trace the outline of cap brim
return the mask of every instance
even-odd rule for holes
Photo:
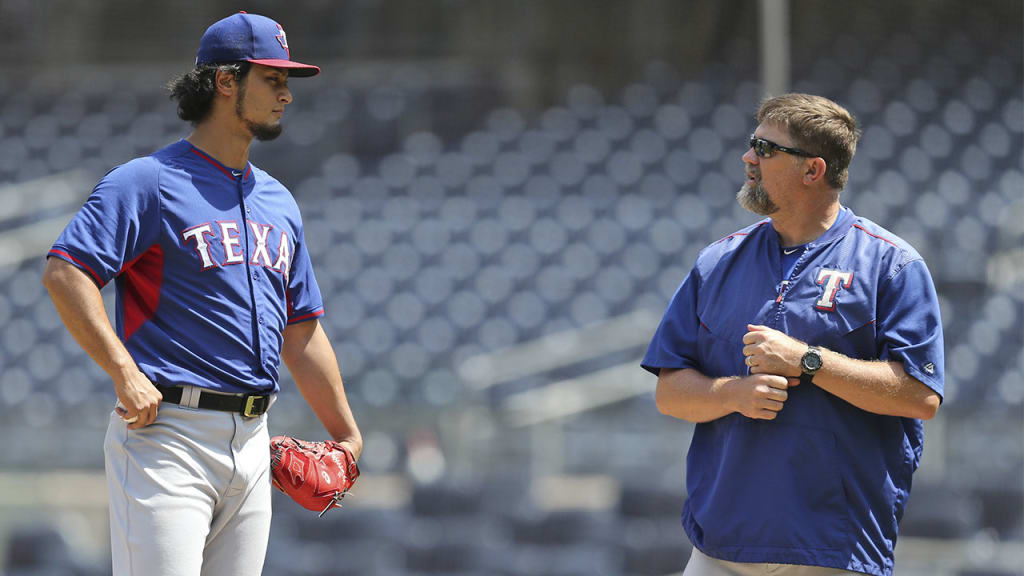
[[[285,69],[289,70],[289,76],[296,77],[310,77],[319,74],[321,70],[317,66],[305,64],[288,60],[276,59],[250,59],[249,62],[266,66]]]

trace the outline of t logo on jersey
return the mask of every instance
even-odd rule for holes
[[[815,304],[815,309],[826,311],[835,311],[835,298],[840,287],[847,289],[852,285],[853,272],[846,272],[837,270],[823,269],[819,271],[816,283],[825,287],[822,296]]]

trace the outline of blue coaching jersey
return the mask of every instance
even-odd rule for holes
[[[708,555],[730,561],[819,565],[885,576],[892,574],[897,529],[923,449],[923,428],[921,420],[872,414],[810,383],[790,389],[788,399],[775,420],[756,420],[734,413],[710,422],[697,424],[687,458],[687,499],[683,511],[683,525],[693,544]],[[764,324],[798,339],[857,359],[901,361],[907,373],[942,395],[944,379],[942,332],[937,295],[925,263],[914,249],[893,234],[844,208],[830,230],[804,248],[790,276],[783,277],[779,240],[769,218],[706,247],[673,298],[641,364],[656,375],[661,368],[693,368],[712,378],[748,375],[741,348],[747,324]]]
[[[167,386],[192,385],[234,393],[277,392],[283,331],[286,325],[319,317],[325,312],[305,244],[299,208],[288,190],[270,175],[249,164],[243,172],[231,170],[183,139],[144,158],[138,158],[107,173],[47,254],[67,260],[86,272],[100,288],[116,279],[116,331],[143,374],[155,383]]]

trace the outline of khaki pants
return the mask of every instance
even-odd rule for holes
[[[738,563],[715,559],[702,553],[694,547],[689,561],[682,576],[825,576],[856,575],[860,573],[840,569],[812,566],[766,563]]]

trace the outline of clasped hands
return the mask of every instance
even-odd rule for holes
[[[806,344],[779,331],[765,326],[748,324],[743,340],[744,346],[742,350],[750,375],[733,379],[728,384],[733,410],[751,418],[772,420],[781,411],[788,396],[787,388],[799,385],[801,373],[800,361],[807,348]]]

